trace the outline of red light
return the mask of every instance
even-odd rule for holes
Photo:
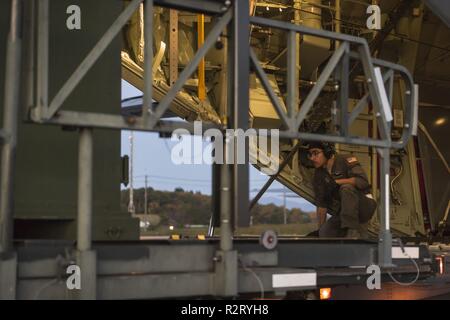
[[[327,300],[331,298],[331,288],[320,288],[320,300]]]
[[[439,274],[444,274],[444,258],[443,256],[439,256],[435,258],[438,262],[439,266]]]

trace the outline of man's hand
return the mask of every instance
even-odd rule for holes
[[[354,177],[350,178],[336,179],[335,181],[338,185],[349,184],[353,186],[356,186],[356,179]]]

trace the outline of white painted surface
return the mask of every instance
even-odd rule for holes
[[[408,259],[406,258],[418,259],[419,257],[419,247],[404,247],[405,253],[402,251],[401,247],[392,247],[392,258],[395,259]]]
[[[306,273],[302,273],[280,274],[272,274],[272,284],[273,288],[299,287],[308,287],[317,285],[317,274],[314,272],[310,272]]]

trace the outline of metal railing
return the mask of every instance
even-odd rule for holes
[[[369,47],[365,39],[318,29],[314,29],[282,21],[276,21],[258,17],[250,17],[250,23],[260,26],[281,29],[288,32],[287,41],[287,113],[283,109],[269,82],[268,78],[260,64],[254,51],[250,48],[250,56],[252,64],[285,129],[279,133],[279,137],[317,141],[323,141],[376,147],[381,159],[380,166],[380,209],[381,213],[380,222],[378,261],[380,266],[388,267],[392,266],[391,248],[392,244],[392,236],[390,230],[390,203],[389,192],[390,148],[404,148],[412,134],[417,130],[417,88],[414,84],[411,75],[405,67],[377,59],[373,59],[370,55]],[[295,40],[296,33],[339,41],[340,45],[331,56],[321,72],[317,81],[303,101],[298,112],[296,112],[298,97],[297,97],[299,85],[298,80],[295,75],[295,51],[299,49]],[[338,134],[320,134],[300,131],[301,126],[314,104],[320,93],[334,72],[339,80],[338,88],[337,107],[339,111],[339,129]],[[401,138],[397,141],[392,141],[391,132],[392,110],[394,73],[398,74],[403,80],[405,84],[405,122]],[[373,105],[380,135],[380,139],[365,137],[355,137],[350,135],[349,130],[351,124],[368,104],[369,98]],[[349,59],[356,59],[361,63],[368,91],[349,114],[348,110],[349,86]],[[350,50],[352,46],[356,48],[356,53]],[[381,69],[385,69],[383,75]]]
[[[127,6],[70,76],[50,102],[48,95],[48,73],[49,67],[48,63],[49,55],[48,49],[49,33],[48,0],[38,0],[37,71],[37,104],[31,107],[30,120],[39,123],[119,129],[166,132],[171,132],[178,128],[183,128],[193,132],[193,124],[161,120],[162,115],[167,111],[170,105],[187,80],[191,77],[196,70],[201,60],[216,41],[227,25],[231,22],[233,15],[231,1],[226,5],[216,1],[188,1],[181,3],[176,1],[140,0],[133,0]],[[203,44],[196,53],[154,111],[152,109],[152,72],[153,56],[152,49],[153,36],[152,32],[145,32],[144,37],[145,42],[144,55],[144,103],[141,117],[124,117],[120,115],[81,112],[60,110],[64,102],[95,63],[142,3],[145,3],[145,16],[144,23],[146,31],[152,29],[153,4],[187,10],[198,10],[204,13],[222,14],[209,33]],[[203,128],[218,127],[211,123],[205,123]]]
[[[261,26],[281,29],[288,32],[287,90],[287,114],[283,109],[268,80],[254,52],[250,50],[251,62],[278,115],[284,126],[285,130],[280,132],[280,137],[314,140],[388,148],[404,148],[413,132],[415,117],[415,103],[416,89],[409,71],[403,66],[376,59],[371,58],[368,45],[365,39],[343,34],[336,33],[324,30],[314,29],[286,22],[273,20],[257,17],[250,17],[250,23]],[[298,81],[295,77],[295,67],[294,54],[288,52],[296,51],[295,33],[340,41],[341,45],[332,55],[320,75],[316,83],[302,103],[299,111],[295,113],[296,108]],[[340,135],[328,135],[299,132],[300,127],[314,103],[330,77],[335,71],[339,71],[338,105],[340,109]],[[405,123],[402,138],[398,141],[392,141],[390,134],[390,122],[392,118],[390,107],[392,103],[394,71],[405,81],[406,89],[405,93],[406,109]],[[368,103],[370,98],[375,108],[381,139],[353,137],[349,135],[348,128]],[[369,91],[359,102],[353,111],[349,114],[347,109],[348,103],[349,59],[355,59],[360,61],[363,67],[364,74]],[[376,72],[380,67],[385,69],[382,78]],[[357,48],[357,52],[350,51],[351,44]],[[382,85],[387,81],[388,85],[387,89]]]

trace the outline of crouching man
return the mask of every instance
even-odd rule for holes
[[[308,146],[308,157],[312,162],[315,168],[314,178],[313,183],[317,208],[317,216],[319,223],[319,237],[333,237],[364,238],[368,238],[367,227],[367,223],[373,215],[376,209],[377,205],[370,192],[370,185],[367,177],[357,158],[351,155],[347,156],[336,153],[332,144],[321,142],[311,142]],[[331,218],[327,220],[327,211],[332,214]]]

